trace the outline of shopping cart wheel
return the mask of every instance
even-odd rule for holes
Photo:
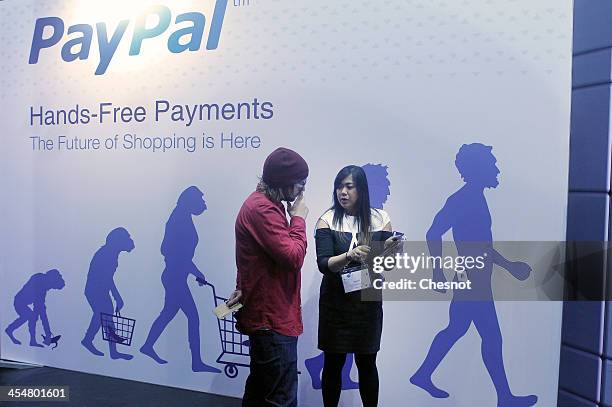
[[[224,369],[225,374],[230,378],[234,378],[237,377],[238,373],[238,369],[236,365],[232,364],[227,364]]]

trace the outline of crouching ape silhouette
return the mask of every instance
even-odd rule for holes
[[[14,344],[19,345],[22,343],[13,335],[13,332],[27,322],[30,336],[30,346],[37,347],[43,347],[52,343],[58,344],[59,336],[53,337],[45,306],[46,294],[51,289],[61,289],[66,285],[60,273],[56,268],[43,273],[37,273],[32,276],[20,290],[16,295],[14,299],[14,306],[18,316],[5,330],[6,333]],[[42,345],[36,341],[36,330],[37,322],[40,317],[44,332]]]

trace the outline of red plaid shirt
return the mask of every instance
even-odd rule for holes
[[[287,336],[298,336],[303,332],[300,291],[301,287],[301,268],[305,257],[307,244],[304,218],[294,216],[288,223],[283,204],[272,201],[262,193],[253,192],[246,200],[239,211],[235,225],[237,277],[237,288],[242,290],[242,302],[244,306],[237,315],[238,322],[237,326],[240,331],[247,334],[260,329],[270,329]]]

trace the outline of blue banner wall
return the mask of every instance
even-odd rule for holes
[[[566,227],[571,61],[572,3],[566,0],[429,2],[392,0],[383,2],[314,0],[297,4],[275,0],[110,1],[8,0],[0,3],[0,91],[3,134],[0,152],[1,208],[0,352],[3,358],[240,397],[248,371],[248,342],[215,318],[211,309],[235,287],[234,220],[242,202],[256,186],[265,156],[281,145],[302,153],[311,168],[305,195],[309,207],[307,256],[302,271],[302,307],[305,330],[299,341],[300,399],[303,406],[320,406],[320,353],[316,345],[320,276],[315,262],[314,226],[318,217],[329,207],[334,177],[348,163],[365,166],[375,204],[389,212],[394,230],[403,231],[409,240],[422,241],[449,197],[465,184],[455,161],[463,144],[482,143],[497,162],[478,171],[493,171],[497,184],[484,191],[492,223],[487,227],[496,241],[563,241]],[[556,405],[562,304],[557,302],[498,302],[487,310],[462,311],[469,319],[490,318],[492,331],[469,325],[468,331],[452,333],[445,342],[452,349],[435,368],[432,380],[451,396],[439,399],[409,381],[417,370],[443,354],[431,341],[449,325],[449,301],[409,302],[385,302],[382,347],[378,359],[381,382],[381,405],[458,406],[496,405],[496,387],[506,380],[515,395],[536,395],[543,406]],[[481,341],[503,338],[503,351],[485,357],[504,361],[505,370],[489,375],[481,354]],[[342,398],[345,405],[360,405],[355,366],[347,365]],[[168,252],[190,265],[188,274],[172,273]],[[543,261],[541,252],[523,261]]]

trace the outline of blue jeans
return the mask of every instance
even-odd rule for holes
[[[250,346],[250,373],[245,386],[245,392],[242,403],[242,407],[297,407],[297,337],[285,336],[270,330],[259,330],[249,336]]]

